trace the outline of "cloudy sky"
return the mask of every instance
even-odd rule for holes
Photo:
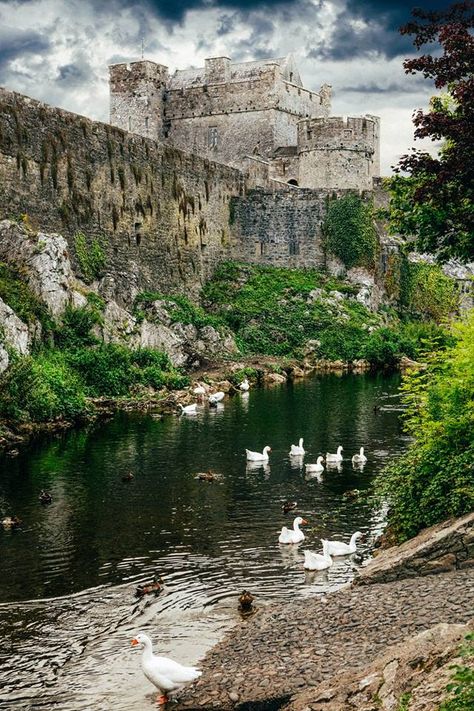
[[[377,114],[382,117],[382,172],[389,175],[391,166],[414,144],[411,116],[414,109],[426,107],[431,94],[435,93],[432,84],[417,76],[405,76],[401,61],[414,52],[410,39],[399,34],[398,27],[410,19],[410,9],[415,6],[431,9],[445,9],[450,3],[437,0],[137,0],[0,0],[0,85],[105,122],[108,117],[107,64],[140,59],[142,38],[146,57],[166,65],[172,70],[202,65],[205,57],[225,55],[236,61],[278,57],[291,52],[295,55],[305,86],[316,91],[323,82],[333,85],[333,115]]]

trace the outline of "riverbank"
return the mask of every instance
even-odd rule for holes
[[[363,374],[370,370],[370,362],[363,360],[353,362],[333,361],[322,359],[311,362],[306,359],[300,360],[274,356],[252,356],[235,361],[215,360],[189,374],[191,383],[201,382],[209,394],[222,389],[226,394],[231,396],[239,391],[238,385],[245,376],[256,386],[267,387],[284,384],[288,381],[307,377],[319,373],[350,373]],[[39,436],[59,433],[75,427],[85,426],[110,417],[120,411],[139,412],[148,411],[157,414],[178,414],[177,403],[188,404],[196,401],[192,383],[189,387],[179,390],[167,388],[157,391],[150,388],[144,388],[131,396],[88,398],[87,413],[75,420],[62,418],[46,422],[10,422],[0,419],[0,451],[5,450],[15,456],[17,447]],[[421,365],[403,358],[400,363],[400,369]]]
[[[445,687],[449,680],[449,666],[457,656],[464,636],[472,629],[474,604],[474,513],[450,525],[440,524],[400,547],[383,552],[362,571],[359,581],[332,594],[268,607],[239,624],[205,658],[201,665],[203,675],[196,685],[181,696],[177,708],[181,710],[204,709],[250,711],[295,711],[393,709],[433,711],[446,695]],[[429,672],[438,667],[438,685],[422,694],[422,689],[432,683]],[[374,576],[373,571],[383,569],[384,558],[392,577]],[[425,557],[426,568],[409,567]]]

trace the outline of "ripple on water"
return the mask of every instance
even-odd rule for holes
[[[128,644],[139,629],[149,633],[160,652],[194,664],[231,624],[244,624],[237,614],[237,597],[244,588],[250,589],[259,608],[271,602],[324,594],[345,584],[353,575],[354,561],[338,558],[327,572],[304,573],[302,549],[320,550],[320,537],[340,537],[346,540],[355,529],[373,533],[383,522],[384,514],[363,497],[349,502],[342,497],[348,489],[368,490],[373,475],[408,443],[400,436],[396,402],[386,402],[398,386],[396,380],[356,376],[333,378],[329,375],[287,388],[252,391],[246,402],[236,396],[217,412],[186,419],[120,416],[102,426],[33,445],[14,460],[1,460],[0,503],[4,515],[17,514],[25,523],[21,530],[8,533],[1,530],[0,629],[0,704],[11,709],[59,708],[63,711],[115,709],[155,707],[152,688],[139,669],[139,653]],[[326,470],[319,479],[306,479],[303,463],[288,457],[289,444],[304,436],[307,462],[343,443],[347,459],[339,470]],[[298,546],[281,546],[276,542],[282,525],[290,526],[297,513],[308,519],[305,542]],[[135,588],[156,575],[164,577],[165,590],[157,597],[134,598]],[[260,449],[268,442],[273,448],[268,466],[247,467],[244,448]],[[363,445],[370,460],[362,470],[354,470],[349,458]],[[195,481],[194,473],[212,468],[222,476],[218,484]],[[41,487],[53,492],[53,505],[41,508],[36,498]],[[285,516],[280,508],[286,499],[298,501],[298,509]],[[122,470],[135,472],[134,482],[122,483]],[[375,402],[384,406],[376,415],[372,410]]]

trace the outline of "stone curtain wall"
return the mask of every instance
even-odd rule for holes
[[[97,240],[107,255],[104,282],[109,290],[108,296],[126,304],[141,290],[197,292],[219,262],[228,257],[233,248],[228,206],[231,196],[238,196],[244,188],[242,174],[238,171],[174,149],[107,125],[48,106],[18,94],[0,89],[0,217],[18,218],[27,213],[30,223],[48,231],[60,232],[67,238],[75,266],[80,273],[80,261],[75,251],[76,237],[79,232]]]
[[[260,189],[250,190],[245,197],[233,198],[231,204],[231,220],[236,236],[234,251],[234,257],[238,260],[284,267],[322,267],[325,262],[321,234],[321,225],[326,209],[327,191],[314,191],[289,188],[272,193]]]

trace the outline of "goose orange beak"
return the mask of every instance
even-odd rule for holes
[[[138,645],[139,643],[139,641],[135,638],[131,640],[131,645],[134,646]]]
[[[308,525],[309,522],[307,520],[303,519],[302,524]]]

